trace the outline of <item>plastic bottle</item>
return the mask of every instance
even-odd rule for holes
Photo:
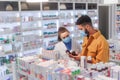
[[[79,77],[78,75],[76,80],[85,80],[84,77],[85,76],[80,75]]]
[[[58,72],[60,71],[56,72],[56,80],[61,80],[60,76],[61,78],[60,73],[61,72]]]
[[[89,56],[87,58],[87,63],[93,64],[92,63],[92,58],[93,57]]]
[[[103,64],[105,65],[105,76],[106,76],[110,75],[108,73],[108,63]]]
[[[102,67],[99,63],[97,66],[97,70],[99,74],[102,74]]]
[[[81,56],[81,67],[85,69],[87,68],[87,65],[86,56]]]
[[[9,56],[6,56],[6,63],[9,64],[10,63]]]
[[[102,61],[100,64],[102,69],[102,73],[104,76],[106,72],[105,63],[104,65]]]
[[[92,58],[93,57],[89,56],[87,58],[87,69],[90,70],[92,65]]]
[[[97,64],[93,64],[91,67],[91,70],[97,71]]]
[[[52,69],[51,66],[47,72],[47,80],[52,80]]]
[[[6,43],[9,44],[10,43],[9,36],[7,36]]]
[[[53,70],[52,75],[52,80],[58,80],[56,78],[56,74]]]

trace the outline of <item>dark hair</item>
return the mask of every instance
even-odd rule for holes
[[[64,27],[59,27],[58,32],[58,41],[62,41],[62,39],[60,37],[61,33],[68,32],[70,32]]]
[[[88,25],[92,26],[92,22],[90,17],[87,15],[83,15],[77,19],[76,25],[83,25],[83,26],[88,24]]]

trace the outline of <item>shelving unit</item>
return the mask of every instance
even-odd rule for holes
[[[22,44],[22,55],[31,54],[36,54],[40,53],[43,41],[42,38],[42,32],[41,17],[41,12],[39,11],[40,9],[40,4],[38,3],[32,3],[20,2],[21,6],[21,11],[20,13],[21,17],[21,21],[22,37],[22,41],[23,39]],[[26,7],[21,5],[25,5],[28,7],[24,8]]]
[[[112,41],[109,42],[112,43],[113,47],[111,49],[115,50],[111,52],[110,53],[110,61],[115,62],[118,64],[120,64],[119,60],[120,60],[119,58],[120,54],[120,48],[119,50],[120,46],[120,42],[119,44],[120,38],[120,22],[119,24],[120,18],[120,4],[113,4],[109,6],[109,7],[111,11],[112,12],[108,14],[111,16],[109,16],[110,20],[109,25],[110,25],[109,29],[110,28],[109,30],[110,34],[109,32],[110,36],[109,37]]]
[[[88,3],[87,9],[88,9],[87,13],[92,19],[92,21],[94,28],[98,29],[99,28],[98,25],[98,7],[96,3]]]
[[[78,35],[79,33],[80,32],[75,30],[77,30],[75,23],[78,17],[79,17],[83,14],[85,14],[89,13],[91,17],[96,20],[92,22],[94,22],[97,23],[96,18],[98,16],[97,11],[97,7],[96,9],[97,3],[92,3],[84,1],[79,2],[78,0],[73,1],[71,0],[59,0],[61,1],[53,0],[48,1],[50,2],[32,3],[28,3],[23,0],[19,0],[21,1],[0,1],[0,8],[1,6],[0,11],[0,64],[2,59],[7,61],[1,64],[4,65],[4,63],[7,63],[13,61],[18,57],[34,54],[38,54],[41,53],[41,48],[44,48],[48,50],[53,50],[54,48],[54,46],[57,42],[57,37],[58,33],[57,32],[59,27],[61,26],[65,27],[69,30],[72,35],[70,36],[74,37],[74,35]],[[8,6],[8,4],[10,4],[10,8],[4,6]],[[91,15],[91,14],[95,14],[96,15]],[[93,8],[95,9],[91,9],[92,8]],[[11,73],[10,76],[12,75]],[[94,7],[95,4],[95,8]]]
[[[20,20],[20,16],[18,6],[18,2],[12,1],[11,2],[7,1],[0,1],[0,8],[1,6],[0,11],[0,80],[13,80],[13,73],[11,72],[15,71],[13,69],[15,68],[12,68],[12,62],[15,61],[16,57],[16,56],[21,50],[21,35]]]
[[[116,26],[115,28],[116,32],[117,33],[115,33],[118,39],[120,40],[120,36],[119,38],[120,34],[120,4],[117,4],[116,7],[116,13],[115,11],[116,19],[115,21],[117,22],[115,22]]]
[[[81,3],[77,2],[75,4],[74,17],[75,17],[74,22],[76,22],[78,18],[82,15],[86,15],[87,13],[87,3],[83,3],[85,2]],[[76,32],[75,33],[76,36],[77,34],[76,39],[77,39],[79,44],[81,44],[83,41],[83,36],[80,35],[80,32],[76,26],[75,28]]]
[[[0,36],[0,40],[2,48],[1,52],[5,54],[8,53],[8,54],[11,53],[19,52],[18,47],[19,46],[15,43],[21,41],[17,38],[19,37],[21,33],[20,26],[20,19],[19,12],[13,12],[7,11],[5,12],[0,12],[1,18],[0,27],[0,31],[1,35]],[[7,14],[11,14],[7,16],[6,17]],[[6,50],[7,47],[8,50]],[[19,48],[20,50],[20,45]]]
[[[54,46],[57,41],[57,30],[59,23],[58,25],[59,20],[58,7],[58,2],[52,2],[46,3],[48,2],[43,2],[42,5],[42,20],[43,34],[43,38],[44,42],[43,43],[43,47],[48,50],[53,50],[54,48]]]
[[[78,2],[75,3],[75,8],[74,13],[75,17],[74,22],[75,20],[75,23],[79,16],[80,17],[82,15],[87,15],[91,17],[93,25],[94,28],[97,29],[99,28],[98,23],[98,4],[95,2],[92,3],[88,2],[85,3],[85,2],[80,3]],[[76,38],[77,39],[79,44],[82,44],[83,40],[83,36],[80,35],[80,32],[76,26],[75,31],[76,29],[75,35],[77,35]]]
[[[60,6],[59,19],[59,26],[61,26],[66,28],[70,31],[72,38],[74,35],[73,33],[75,24],[74,21],[74,16],[73,9],[74,11],[73,7],[73,3],[71,2],[60,2]]]

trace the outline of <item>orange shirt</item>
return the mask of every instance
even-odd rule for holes
[[[104,37],[100,32],[101,31],[97,31],[97,32],[93,34],[93,35],[88,38],[89,37],[85,37],[82,45],[82,49],[81,56],[91,56],[92,57],[92,61],[93,63],[102,62],[100,61],[104,62],[108,62],[109,60],[109,45],[105,38]]]

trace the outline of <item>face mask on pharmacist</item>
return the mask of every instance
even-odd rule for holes
[[[64,43],[69,43],[71,41],[71,37],[69,36],[69,32],[65,32],[61,34],[61,38]]]

